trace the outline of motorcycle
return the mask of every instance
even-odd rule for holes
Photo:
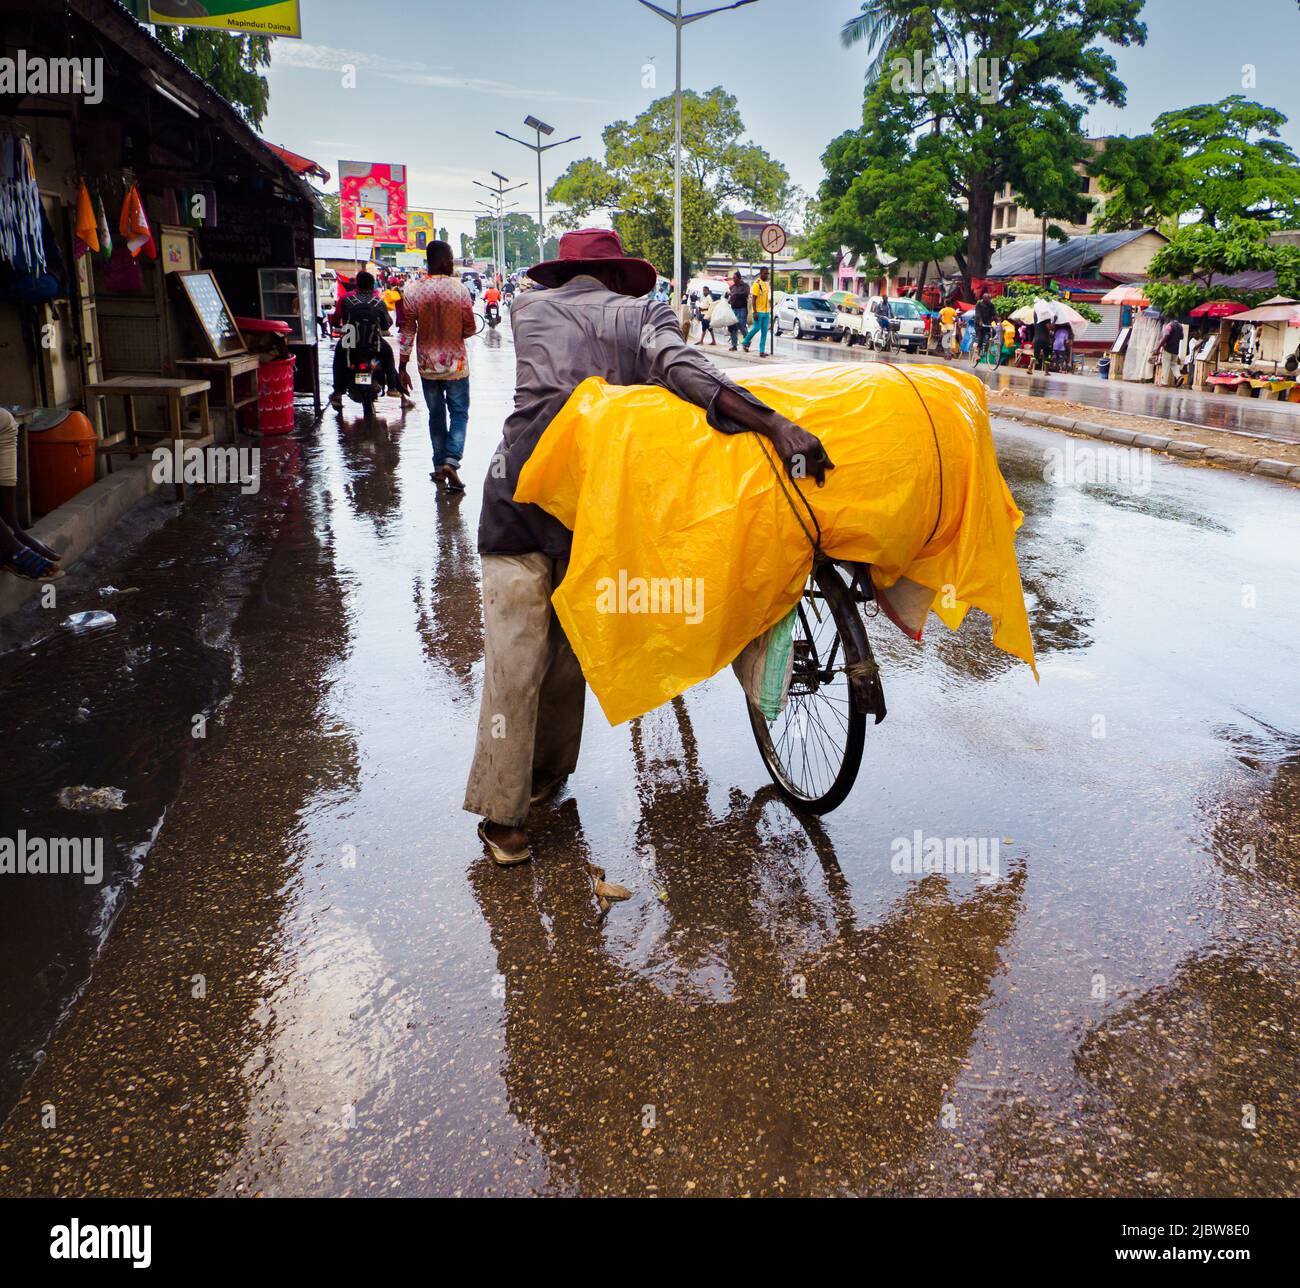
[[[365,322],[346,327],[340,343],[345,345],[346,381],[346,394],[361,405],[367,417],[372,416],[374,401],[385,393],[386,379],[383,360],[382,338],[378,327],[372,323]]]
[[[489,303],[485,305],[484,314],[488,326],[494,328],[501,322],[501,315],[499,306],[495,303]]]

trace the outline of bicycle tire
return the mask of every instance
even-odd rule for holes
[[[747,708],[758,751],[774,784],[791,808],[817,814],[829,812],[842,804],[851,790],[858,774],[864,749],[867,712],[857,691],[848,683],[848,707],[844,729],[845,739],[842,758],[829,785],[816,792],[800,787],[783,762],[772,737],[772,724],[747,700]],[[813,571],[809,580],[815,584],[834,621],[836,637],[842,650],[844,666],[871,661],[871,653],[863,622],[841,573],[833,563],[825,562]],[[806,616],[796,619],[796,640],[800,630],[808,631]],[[791,716],[793,696],[788,700],[786,716]]]

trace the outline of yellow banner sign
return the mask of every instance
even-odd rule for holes
[[[200,27],[268,36],[301,38],[300,0],[147,0],[148,21],[154,24]]]

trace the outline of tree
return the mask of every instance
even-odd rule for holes
[[[1031,305],[1038,299],[1065,300],[1058,282],[1051,280],[1044,286],[1038,283],[1018,281],[1007,281],[1003,294],[994,298],[995,309],[999,318],[1005,319],[1025,305]],[[1103,317],[1098,310],[1087,304],[1079,301],[1064,301],[1091,323],[1100,323]]]
[[[1215,227],[1235,219],[1275,220],[1283,227],[1300,227],[1300,159],[1279,135],[1288,118],[1279,111],[1235,94],[1212,104],[1198,105],[1160,114],[1148,135],[1112,139],[1092,167],[1108,197],[1101,216],[1107,228],[1196,214],[1199,221]]]
[[[739,228],[729,210],[740,204],[786,218],[798,196],[785,168],[756,144],[743,142],[744,125],[734,96],[717,87],[702,95],[693,91],[683,92],[682,209],[683,271],[688,275],[712,253],[738,254],[741,248]],[[588,158],[573,162],[549,190],[548,199],[564,207],[560,220],[572,228],[596,210],[609,213],[627,251],[672,272],[674,99],[669,95],[654,102],[632,122],[616,121],[603,130],[604,161]]]
[[[537,262],[538,238],[538,225],[535,219],[525,213],[513,212],[504,216],[505,256],[506,265],[513,269],[528,267]],[[493,216],[481,216],[476,219],[473,251],[478,258],[493,259],[495,255],[493,238],[496,221]],[[546,240],[546,258],[558,257],[558,242],[552,237]]]
[[[941,165],[926,159],[902,172],[888,167],[865,169],[841,186],[846,162],[851,166],[858,157],[851,140],[841,135],[823,156],[823,163],[838,177],[829,181],[828,194],[843,185],[839,198],[827,199],[827,217],[817,219],[802,245],[803,253],[828,270],[840,247],[874,259],[877,247],[902,262],[927,264],[956,253],[966,242],[963,214],[951,200],[947,176]]]
[[[460,257],[463,261],[474,257],[474,239],[467,234],[462,232],[459,236],[460,246]]]
[[[321,236],[337,238],[341,236],[340,200],[338,193],[322,193],[318,196],[326,210],[326,218],[319,227]]]
[[[1271,226],[1257,220],[1237,217],[1221,228],[1202,222],[1184,227],[1151,259],[1145,291],[1150,302],[1161,311],[1183,315],[1198,304],[1213,299],[1230,298],[1252,306],[1275,293],[1274,288],[1246,291],[1216,285],[1216,279],[1245,271],[1274,271],[1277,275],[1277,292],[1292,296],[1300,296],[1300,246],[1270,244],[1268,237]]]
[[[928,6],[917,4],[910,0],[863,0],[860,15],[845,22],[841,29],[841,43],[846,49],[863,42],[872,53],[865,73],[867,81],[875,81],[883,74],[889,61],[901,47],[914,21],[928,21]]]
[[[1187,180],[1181,150],[1170,140],[1147,134],[1133,137],[1117,136],[1110,138],[1089,167],[1089,173],[1097,177],[1101,191],[1106,195],[1094,225],[1101,231],[1120,230],[1134,227],[1159,226],[1180,214]]]
[[[213,89],[233,105],[255,129],[259,129],[269,104],[269,85],[259,69],[270,65],[271,38],[245,34],[229,33],[194,27],[159,26],[154,28],[155,37]]]
[[[443,242],[450,244],[450,238],[448,229],[444,226],[439,228],[438,233],[438,239]]]
[[[1102,101],[1122,107],[1126,91],[1102,42],[1123,46],[1146,41],[1139,0],[939,0],[927,4],[895,2],[869,6],[890,19],[867,52],[872,53],[887,39],[894,60],[908,60],[913,72],[904,74],[901,61],[866,88],[862,126],[855,140],[837,140],[841,175],[829,175],[819,194],[819,218],[852,228],[855,217],[848,191],[859,175],[891,170],[894,186],[931,190],[937,168],[965,226],[965,249],[955,253],[965,279],[985,276],[990,258],[994,198],[1008,183],[1023,204],[1059,218],[1083,219],[1091,205],[1074,169],[1092,156],[1082,126],[1086,106]],[[944,238],[953,236],[954,216],[935,212],[937,232]],[[915,213],[913,227],[899,231],[900,239],[914,240],[925,224]]]

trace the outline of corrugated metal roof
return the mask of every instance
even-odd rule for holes
[[[1249,270],[1211,279],[1211,289],[1218,288],[1253,291],[1260,290],[1276,289],[1278,282],[1277,273],[1273,270]]]
[[[1154,230],[1150,228],[1138,229],[1073,237],[1062,243],[1049,240],[1047,244],[1044,270],[1040,241],[1027,239],[1011,242],[994,252],[986,277],[1008,278],[1045,271],[1052,276],[1085,276],[1085,270],[1094,265],[1109,253]]]

